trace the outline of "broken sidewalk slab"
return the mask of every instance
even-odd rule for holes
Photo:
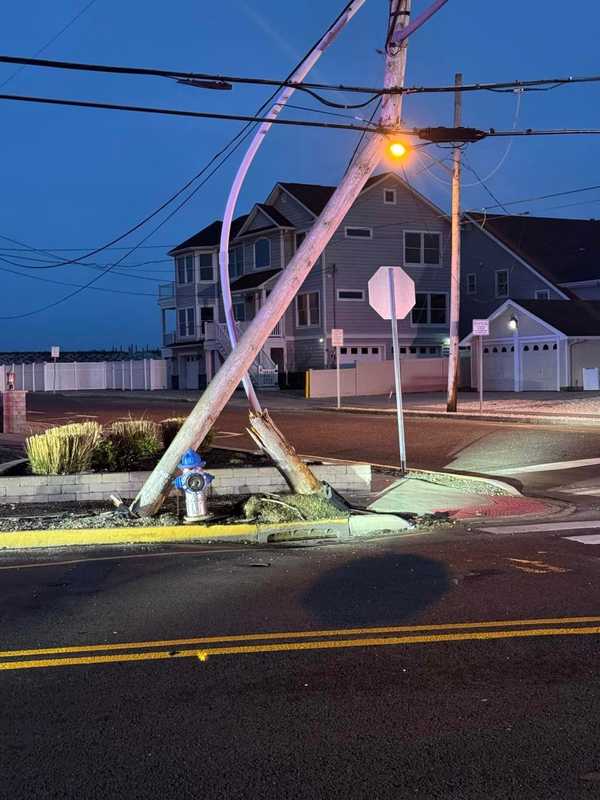
[[[378,514],[374,514],[354,515],[349,518],[349,533],[350,537],[356,537],[373,535],[387,533],[394,533],[402,531],[415,529],[414,523],[394,514]]]
[[[369,505],[368,509],[379,513],[427,515],[442,512],[455,511],[470,507],[481,507],[491,502],[491,495],[467,492],[463,489],[455,488],[417,478],[408,477],[397,481],[383,491],[376,500]]]

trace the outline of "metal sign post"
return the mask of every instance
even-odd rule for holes
[[[483,414],[483,343],[484,337],[489,336],[489,319],[474,319],[472,332],[474,337],[478,337],[479,343],[479,356],[478,360],[479,374],[478,380],[479,394],[479,413]]]
[[[401,383],[399,342],[397,320],[404,319],[414,306],[416,300],[414,280],[400,267],[381,266],[368,282],[369,298],[370,305],[382,318],[391,320],[395,382],[397,420],[401,471],[406,472],[406,451]]]
[[[60,356],[60,346],[51,346],[51,357],[53,360],[53,392],[56,393],[56,365],[57,361]]]
[[[331,334],[332,346],[336,348],[336,373],[337,395],[337,409],[341,409],[341,386],[340,363],[340,349],[344,343],[344,333],[343,329],[332,329]]]
[[[400,360],[398,326],[396,313],[395,290],[395,276],[394,271],[391,267],[388,271],[389,290],[392,332],[393,352],[395,384],[396,404],[400,460],[400,468],[403,473],[406,471],[406,450],[401,383]]]

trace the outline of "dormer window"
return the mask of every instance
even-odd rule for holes
[[[269,267],[271,264],[271,245],[269,240],[265,238],[261,238],[256,241],[254,245],[254,261],[255,269],[260,269]]]

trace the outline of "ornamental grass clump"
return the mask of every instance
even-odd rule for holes
[[[186,417],[175,417],[162,420],[159,424],[161,431],[164,448],[168,448],[186,420]],[[212,428],[207,434],[199,448],[196,448],[198,452],[206,452],[211,449],[214,438],[214,434]]]
[[[102,427],[94,421],[67,425],[49,429],[42,434],[31,436],[26,441],[26,449],[32,472],[37,475],[55,475],[74,474],[87,471],[91,468],[93,456],[102,436]]]
[[[96,470],[118,471],[125,471],[148,468],[154,466],[157,456],[163,450],[159,425],[151,420],[143,419],[130,419],[113,422],[105,432],[94,453],[93,465]]]

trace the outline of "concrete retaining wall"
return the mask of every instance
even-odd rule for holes
[[[26,503],[85,502],[106,500],[111,493],[117,493],[125,499],[131,499],[136,495],[150,473],[146,472],[131,472],[133,473],[86,474],[59,476],[40,476],[0,477],[0,503]],[[274,493],[288,491],[288,486],[276,468],[262,467],[257,468],[219,469],[209,470],[216,476],[211,488],[214,495],[245,494],[267,491]],[[369,492],[371,487],[371,466],[367,464],[326,464],[312,468],[319,479],[326,481],[340,492]]]

